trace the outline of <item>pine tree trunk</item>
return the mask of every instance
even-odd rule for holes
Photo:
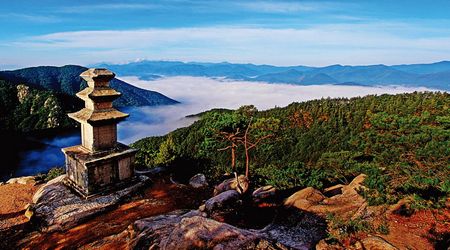
[[[231,149],[232,163],[231,162],[232,166],[232,171],[235,172],[236,172],[236,162],[235,158],[236,158],[235,156],[236,146],[233,142]]]
[[[248,150],[249,152],[247,141],[247,132],[249,131],[246,131],[246,133],[244,137],[245,154],[246,156],[246,166],[245,175],[248,179],[249,175],[249,154]]]

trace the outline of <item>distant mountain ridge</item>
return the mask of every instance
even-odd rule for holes
[[[137,76],[142,79],[147,79],[151,80],[156,79],[160,76],[192,76],[215,77],[224,77],[231,80],[262,81],[272,83],[283,83],[304,85],[321,84],[352,85],[368,86],[391,85],[398,85],[412,87],[419,87],[419,86],[450,91],[450,61],[444,61],[427,64],[421,64],[399,65],[388,66],[382,64],[378,65],[356,66],[333,65],[322,67],[296,66],[281,66],[246,64],[237,64],[225,62],[219,63],[184,62],[174,61],[141,61],[124,64],[98,64],[97,66],[105,67],[110,69],[122,76]]]
[[[88,68],[74,65],[69,65],[61,67],[44,66],[8,71],[0,71],[0,133],[7,131],[24,132],[28,132],[45,129],[66,128],[73,127],[77,125],[73,120],[69,119],[66,113],[75,111],[81,109],[84,105],[83,101],[75,96],[76,93],[87,86],[85,81],[79,75]],[[178,102],[155,91],[150,91],[138,88],[118,79],[111,80],[111,86],[123,94],[113,103],[118,107],[131,106],[144,106],[174,104]]]
[[[48,90],[74,97],[76,93],[87,86],[85,82],[81,79],[80,74],[88,68],[75,65],[67,65],[62,67],[46,66],[33,67],[8,71],[0,71],[0,80],[4,80],[13,84],[25,84],[37,89]],[[113,79],[111,82],[111,86],[123,94],[114,103],[117,107],[130,106],[145,106],[174,104],[178,102],[157,92],[138,88],[118,79]]]

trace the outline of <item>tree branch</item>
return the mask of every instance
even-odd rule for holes
[[[255,143],[251,143],[251,146],[247,148],[250,149],[256,147],[261,141],[269,138],[275,136],[272,134],[271,134],[258,138],[256,142]]]
[[[216,150],[218,151],[224,151],[228,149],[233,148],[233,146],[227,146],[227,147],[219,149]]]

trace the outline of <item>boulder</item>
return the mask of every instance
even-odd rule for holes
[[[192,177],[191,177],[189,181],[189,185],[190,185],[195,188],[203,188],[208,186],[208,181],[207,183],[206,178],[204,174],[197,174]]]
[[[23,176],[25,177],[12,178],[10,179],[5,183],[10,184],[14,184],[14,183],[27,185],[29,184],[34,185],[36,183],[35,178],[34,176]]]
[[[238,192],[234,190],[228,190],[215,196],[211,198],[205,202],[205,212],[209,214],[213,214],[215,212],[224,212],[229,209],[234,209],[235,207],[238,203],[240,196]]]
[[[295,208],[282,208],[278,211],[277,215],[272,223],[259,232],[265,233],[267,238],[284,246],[286,246],[292,249],[313,249],[317,243],[327,235],[327,224],[324,218],[321,217],[309,212],[301,211]]]
[[[354,180],[348,185],[341,186],[342,193],[328,198],[324,196],[321,192],[310,187],[306,188],[295,193],[286,199],[284,205],[295,207],[299,209],[315,213],[324,216],[331,213],[338,216],[342,219],[356,218],[364,215],[368,213],[367,207],[367,203],[363,197],[359,195],[358,190],[364,188],[362,184],[366,176],[362,174],[354,178]]]
[[[342,194],[342,188],[345,186],[341,184],[337,184],[337,185],[330,187],[326,188],[323,190],[323,194],[327,197],[331,197],[340,194]]]
[[[255,249],[259,241],[263,240],[263,234],[253,231],[244,229],[240,229],[233,226],[203,217],[200,212],[196,211],[187,212],[179,210],[168,214],[148,218],[137,221],[128,228],[130,239],[130,245],[132,249],[233,249]]]
[[[255,190],[252,194],[253,201],[255,202],[259,202],[273,198],[276,196],[277,192],[276,188],[270,185],[265,186],[261,187],[260,187]]]
[[[323,239],[319,241],[319,242],[315,247],[316,250],[340,250],[344,248],[338,245],[333,245],[326,242],[325,239]]]
[[[214,191],[214,195],[217,195],[223,192],[230,190],[235,190],[240,194],[247,192],[249,186],[249,182],[248,178],[243,175],[240,175],[240,176],[233,178],[228,179],[224,181],[215,187]]]
[[[311,206],[319,204],[321,201],[325,199],[325,197],[320,191],[315,189],[311,187],[307,187],[307,188],[301,190],[295,193],[286,199],[284,203],[285,206],[291,206],[304,210],[308,210]]]
[[[411,200],[408,198],[404,198],[400,200],[395,204],[391,205],[388,210],[388,213],[397,214],[397,215],[406,216],[410,216],[414,213],[414,209],[411,208]]]
[[[135,222],[124,232],[117,235],[124,237],[131,249],[262,249],[277,249],[281,250],[290,249],[312,249],[318,241],[325,236],[326,225],[318,217],[295,210],[286,211],[280,215],[274,223],[264,229],[260,230],[243,229],[207,218],[198,211],[190,211],[188,212],[179,210],[168,214],[142,219]]]
[[[138,182],[135,183],[126,188],[118,190],[106,195],[99,195],[86,199],[81,197],[76,194],[63,183],[65,176],[64,174],[48,182],[37,191],[33,197],[33,207],[34,213],[33,218],[41,224],[43,231],[48,231],[63,230],[74,226],[88,218],[111,209],[116,205],[142,188],[146,185],[149,178],[144,176],[139,176]]]
[[[352,193],[356,192],[360,189],[364,189],[363,183],[365,179],[367,176],[364,174],[360,174],[351,181],[348,185],[344,185],[342,188],[342,193]]]
[[[192,211],[188,212],[184,210],[177,210],[170,213],[162,215],[147,218],[136,221],[132,224],[126,229],[126,239],[129,243],[130,249],[164,249],[162,244],[165,239],[171,234],[175,226],[177,226],[183,218],[195,216],[201,216],[201,212],[197,211]]]
[[[361,242],[363,249],[368,250],[398,250],[398,248],[393,245],[382,238],[378,236],[371,236],[364,238]]]
[[[261,240],[263,236],[257,232],[238,228],[225,223],[223,223],[210,219],[199,216],[194,216],[192,217],[183,218],[180,223],[162,243],[163,248],[170,249],[250,249],[255,248],[259,240]]]

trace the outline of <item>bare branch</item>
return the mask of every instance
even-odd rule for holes
[[[260,142],[264,140],[274,136],[273,134],[271,134],[258,138],[256,142],[255,143],[251,143],[253,144],[249,147],[247,148],[250,149],[256,147]]]
[[[216,150],[218,151],[224,151],[233,147],[234,146],[227,146],[227,147],[219,149]]]

